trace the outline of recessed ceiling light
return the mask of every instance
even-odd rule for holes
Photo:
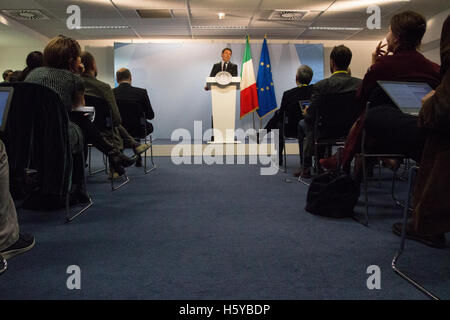
[[[225,17],[225,13],[221,12],[219,14],[218,12],[219,19],[224,19]]]

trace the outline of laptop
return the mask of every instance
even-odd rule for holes
[[[433,89],[425,82],[406,82],[384,81],[377,81],[380,86],[391,99],[403,112],[415,115],[417,115],[422,107],[422,103],[421,99]]]
[[[13,88],[11,87],[1,87],[0,85],[0,132],[4,132],[6,127],[6,122],[8,115],[9,110],[13,94]]]

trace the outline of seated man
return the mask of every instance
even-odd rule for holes
[[[284,135],[280,130],[279,135],[280,137],[279,160],[280,166],[282,163],[282,156],[284,144],[284,136],[289,137],[298,137],[297,125],[303,118],[299,101],[304,100],[310,100],[313,86],[308,84],[311,82],[313,75],[312,69],[306,65],[302,65],[297,69],[296,78],[296,82],[297,86],[283,93],[282,99],[280,107],[280,111],[278,114],[281,119],[277,119],[278,127],[281,130],[282,118],[285,112],[285,118]],[[299,141],[300,159],[302,159],[303,147],[303,138]]]
[[[9,69],[8,69],[4,71],[2,75],[3,79],[3,82],[9,82],[9,78],[13,72],[13,70]]]
[[[4,257],[6,260],[31,249],[35,243],[35,237],[28,234],[20,234],[18,225],[16,209],[9,190],[9,170],[7,154],[3,143],[0,139],[0,255]]]
[[[137,103],[141,105],[145,113],[146,120],[150,120],[154,119],[154,112],[151,105],[148,95],[147,90],[142,88],[135,87],[131,85],[132,81],[132,76],[130,71],[125,68],[120,68],[116,73],[116,80],[119,86],[113,89],[113,92],[117,101],[123,100],[132,101]],[[153,133],[153,127],[151,123],[147,121],[146,124],[146,130],[148,134]],[[136,166],[142,166],[142,158],[139,156],[136,162]]]
[[[86,88],[85,93],[87,95],[95,96],[106,100],[112,111],[114,134],[112,137],[110,130],[102,131],[102,136],[115,146],[121,150],[125,147],[132,148],[135,154],[139,155],[147,150],[151,146],[138,143],[134,138],[130,136],[126,129],[121,124],[121,119],[114,95],[110,86],[106,83],[96,79],[97,73],[97,66],[94,57],[88,52],[82,52],[81,59],[85,69],[82,78],[84,80]]]
[[[348,74],[348,70],[352,57],[352,53],[350,49],[343,45],[333,47],[330,57],[330,69],[332,74],[329,78],[321,80],[314,85],[312,94],[310,107],[304,111],[305,119],[299,122],[298,130],[299,132],[299,141],[306,137],[306,143],[304,151],[305,155],[302,172],[298,174],[304,178],[311,178],[311,173],[314,138],[314,124],[316,120],[316,114],[317,110],[322,110],[331,106],[323,100],[325,96],[356,92],[361,83],[361,79],[352,77]],[[327,128],[323,128],[325,132],[321,132],[324,138],[327,134]],[[352,105],[355,101],[349,101]]]

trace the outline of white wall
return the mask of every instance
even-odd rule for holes
[[[0,73],[7,69],[11,69],[15,71],[18,70],[23,70],[26,66],[26,58],[28,54],[33,51],[43,51],[44,45],[39,46],[23,47],[0,47]]]
[[[350,66],[353,76],[361,78],[363,77],[371,63],[371,54],[379,41],[291,41],[273,40],[275,41],[268,41],[268,44],[273,43],[324,43],[324,65],[325,77],[330,77],[329,62],[329,56],[334,46],[343,44],[349,47],[353,53],[352,61]],[[80,41],[83,50],[91,52],[95,57],[98,69],[98,79],[108,83],[114,88],[114,40],[105,40],[97,41],[92,40],[88,41]],[[177,42],[193,42],[202,43],[209,42],[243,43],[243,41],[235,40],[219,40],[215,41],[201,40],[181,40]],[[142,41],[155,43],[159,42],[164,43],[177,43],[176,39],[167,41],[161,40],[155,40],[153,41]],[[130,40],[125,39],[121,39],[116,42],[130,42]],[[235,61],[240,67],[241,61]]]
[[[450,9],[447,10],[434,16],[427,21],[427,30],[424,36],[422,43],[422,52],[427,58],[436,63],[441,64],[440,57],[440,41],[443,23],[450,14]]]

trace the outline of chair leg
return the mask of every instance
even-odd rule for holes
[[[410,283],[419,290],[430,298],[430,299],[439,300],[439,298],[421,285],[407,274],[398,268],[397,263],[402,253],[403,253],[406,239],[406,232],[408,212],[414,182],[414,178],[417,172],[418,167],[411,167],[409,171],[409,184],[408,189],[407,200],[404,207],[403,215],[403,219],[402,232],[401,237],[400,246],[394,257],[391,265],[393,269],[397,274]]]
[[[91,171],[91,156],[92,150],[91,152],[92,146],[88,146],[88,173],[89,175],[93,175],[100,172],[105,171],[107,172],[106,164],[105,164],[105,168],[96,170],[95,171]],[[104,163],[106,163],[105,160],[105,156],[103,153],[103,159]]]
[[[147,169],[147,160],[146,151],[144,154],[144,173],[147,174],[157,168],[154,162],[153,155],[153,145],[152,138],[150,135],[150,151],[152,167],[148,170]],[[145,137],[145,143],[147,143],[147,137]]]
[[[368,186],[366,166],[366,158],[363,154],[362,158],[363,176],[364,193],[365,201],[365,223],[362,223],[366,226],[368,226],[369,220],[368,210],[369,206],[368,201]]]
[[[69,194],[67,194],[66,199],[66,223],[68,223],[70,222],[80,215],[93,205],[92,199],[90,197],[89,199],[89,203],[84,206],[80,209],[74,214],[71,214],[71,212],[69,204]]]
[[[7,261],[0,253],[0,274],[1,274],[6,271],[7,267]]]

